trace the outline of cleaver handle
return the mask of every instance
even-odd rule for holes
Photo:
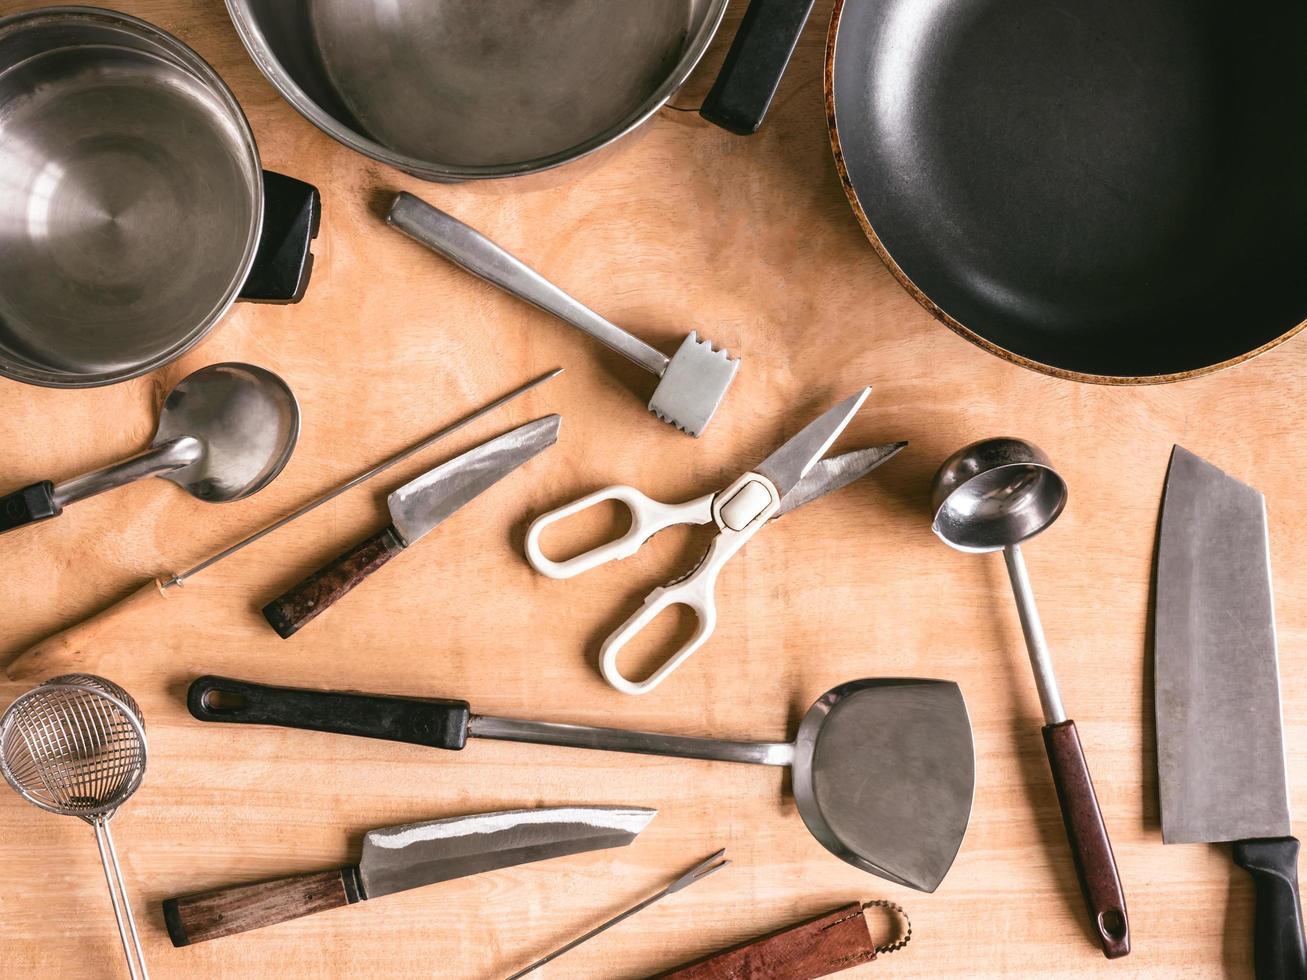
[[[1297,877],[1298,840],[1293,837],[1239,840],[1233,844],[1233,857],[1236,864],[1250,873],[1254,882],[1256,895],[1254,949],[1256,980],[1302,980],[1307,977],[1307,948],[1304,941],[1303,922]]]
[[[1130,951],[1129,927],[1124,896],[1112,849],[1074,721],[1068,720],[1043,727],[1044,741],[1075,866],[1094,932],[1106,958],[1113,959],[1127,955]]]

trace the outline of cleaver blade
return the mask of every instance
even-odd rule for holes
[[[1212,842],[1288,835],[1290,827],[1265,505],[1262,494],[1177,445],[1173,451],[1165,489],[1157,557],[1157,591],[1154,640],[1157,742],[1163,837],[1166,843]]]

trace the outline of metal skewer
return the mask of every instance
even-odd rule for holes
[[[656,894],[631,907],[588,932],[511,975],[507,980],[517,980],[531,973],[555,959],[662,899],[706,877],[729,864],[723,857],[726,850],[721,849],[694,867]]]
[[[563,368],[558,368],[513,390],[458,421],[440,429],[415,444],[364,472],[233,545],[182,572],[174,574],[158,583],[161,591],[184,584],[185,580],[226,558],[351,489],[410,457],[449,435],[468,425],[501,406],[562,373]]]

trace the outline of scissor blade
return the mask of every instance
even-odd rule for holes
[[[832,408],[809,424],[775,451],[757,467],[756,471],[771,481],[783,499],[824,455],[858,411],[871,392],[869,385]]]
[[[861,478],[897,454],[909,444],[905,440],[876,447],[862,449],[823,459],[816,463],[791,491],[783,496],[779,508],[772,516],[773,520]]]
[[[555,414],[530,422],[488,441],[429,471],[390,494],[387,501],[393,525],[408,547],[468,502],[555,442],[562,418]]]

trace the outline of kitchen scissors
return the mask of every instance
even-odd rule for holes
[[[600,662],[602,674],[610,685],[628,694],[644,694],[655,687],[710,638],[716,624],[715,583],[722,568],[766,523],[864,476],[907,446],[906,441],[857,450],[827,459],[823,457],[872,392],[867,386],[818,417],[759,464],[723,489],[683,503],[669,504],[654,500],[631,486],[619,485],[604,488],[536,518],[529,527],[525,547],[527,560],[539,572],[551,578],[566,579],[612,561],[628,558],[656,533],[672,526],[716,524],[718,530],[701,562],[684,576],[650,593],[640,608],[602,643]],[[633,681],[621,674],[616,661],[622,648],[663,610],[679,603],[696,613],[697,629],[691,638],[644,681]],[[556,562],[545,556],[540,546],[541,535],[551,525],[610,499],[624,505],[630,512],[631,526],[623,536],[567,560]]]

